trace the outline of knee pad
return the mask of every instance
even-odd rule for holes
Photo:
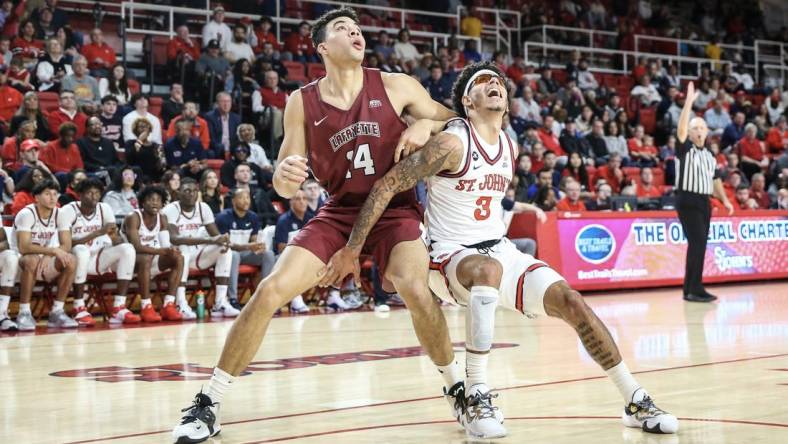
[[[73,246],[72,252],[76,260],[76,270],[74,282],[76,284],[83,284],[86,282],[88,270],[88,263],[91,256],[89,248],[83,244]]]
[[[471,287],[471,292],[466,314],[466,348],[477,351],[487,351],[491,349],[494,333],[495,317],[495,313],[499,298],[499,293],[498,289],[492,287],[478,286]]]
[[[19,256],[14,250],[5,250],[0,257],[2,268],[0,271],[0,287],[13,287],[17,276],[19,267],[18,264]]]
[[[136,258],[136,252],[133,246],[127,243],[123,243],[116,246],[120,252],[120,255],[115,272],[118,280],[132,280]]]
[[[221,253],[217,259],[215,266],[215,277],[229,277],[233,258],[233,251],[229,249],[223,253]]]

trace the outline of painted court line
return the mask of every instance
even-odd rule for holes
[[[315,415],[319,414],[398,404],[440,399],[442,396],[429,396],[425,397],[383,402],[365,405],[288,414],[228,422],[221,425],[225,427],[232,425],[241,424]],[[645,374],[691,368],[702,367],[776,358],[787,357],[788,353],[770,355],[694,364],[633,372],[633,374]],[[504,391],[525,388],[536,387],[602,379],[607,379],[606,375],[596,376],[521,385],[493,389],[497,391]],[[80,441],[70,442],[65,444],[83,444],[168,433],[172,430],[162,430],[98,438]],[[704,421],[782,427],[788,428],[788,424],[770,423],[741,420],[686,418],[680,418],[689,421]],[[413,425],[452,422],[454,421],[435,421],[422,423],[403,423],[403,425]],[[571,418],[573,417],[521,417],[525,419],[540,419]],[[576,418],[606,419],[618,417],[596,416],[583,416]],[[394,427],[398,425],[390,425],[387,427]],[[276,442],[274,441],[258,441],[262,442]]]

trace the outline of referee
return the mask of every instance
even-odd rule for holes
[[[705,121],[699,117],[695,117],[691,107],[697,97],[692,81],[687,88],[686,100],[679,119],[677,131],[676,174],[676,209],[688,243],[683,290],[683,300],[695,302],[710,302],[718,299],[705,290],[702,283],[702,275],[711,215],[709,195],[713,195],[722,201],[730,216],[733,212],[733,207],[727,198],[719,175],[716,170],[716,161],[713,155],[704,145],[709,130]]]

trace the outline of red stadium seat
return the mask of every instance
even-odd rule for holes
[[[656,107],[642,107],[639,112],[640,122],[643,126],[646,134],[653,135],[656,128]]]
[[[664,186],[665,184],[665,172],[663,168],[661,167],[654,167],[656,168],[652,168],[654,179],[654,185],[659,186]]]
[[[165,65],[168,63],[167,50],[167,46],[169,39],[163,36],[153,36],[152,41],[153,61],[155,65]]]
[[[59,107],[59,97],[58,93],[52,92],[39,92],[37,93],[39,100],[40,108],[45,112],[49,112],[55,110]]]
[[[141,86],[140,88],[140,83],[135,79],[128,79],[127,81],[129,90],[132,94],[136,94],[140,92]]]
[[[161,111],[163,100],[161,97],[151,96],[149,100],[149,112],[155,115],[160,118],[161,116]]]
[[[220,159],[207,159],[206,162],[207,167],[213,169],[218,175],[219,173],[221,168],[225,161],[226,160]]]
[[[287,73],[288,80],[293,81],[298,81],[306,83],[308,80],[305,71],[305,67],[302,63],[289,61],[283,61],[282,64],[287,69],[288,75]]]

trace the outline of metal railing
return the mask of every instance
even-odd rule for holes
[[[634,50],[640,52],[640,41],[649,41],[666,42],[675,44],[676,51],[675,55],[682,55],[681,51],[683,46],[693,46],[697,48],[704,48],[712,42],[708,41],[683,39],[639,34],[635,34],[634,39]],[[735,51],[741,53],[743,57],[746,52],[750,52],[754,60],[755,47],[741,44],[734,44],[716,43],[721,49]],[[749,64],[745,67],[755,69],[755,64]]]
[[[512,34],[516,34],[516,39],[514,42],[522,42],[521,27],[520,28],[521,16],[520,12],[511,10],[495,9],[483,7],[476,7],[475,10],[482,13],[493,14],[495,22],[491,29],[483,23],[482,35],[493,35],[496,41],[496,50],[500,50],[502,45],[506,46],[509,55],[512,56],[514,47]],[[458,4],[456,12],[457,36],[462,35],[461,30],[462,12],[467,9],[463,6]],[[503,18],[509,16],[515,19],[515,27],[508,26]]]
[[[770,40],[756,40],[754,46],[756,65],[761,67],[765,70],[767,66],[773,67],[778,66],[774,63],[780,63],[781,70],[785,66],[788,55],[788,44],[783,42]],[[760,82],[761,69],[757,69],[755,73],[755,81]]]
[[[528,31],[537,31],[541,34],[541,38],[540,42],[546,42],[550,31],[557,31],[563,33],[581,34],[587,38],[586,47],[591,48],[597,48],[597,41],[605,42],[603,49],[609,49],[611,42],[615,40],[618,35],[616,32],[608,31],[569,27],[553,25],[540,25],[523,28],[526,34],[526,38],[528,38]]]
[[[774,87],[782,89],[786,84],[786,77],[788,77],[788,65],[764,64],[762,67],[766,78],[764,81],[764,86],[769,87]],[[771,80],[777,78],[777,77],[769,75],[769,70],[775,71],[779,71],[779,76],[780,82],[779,84]]]

